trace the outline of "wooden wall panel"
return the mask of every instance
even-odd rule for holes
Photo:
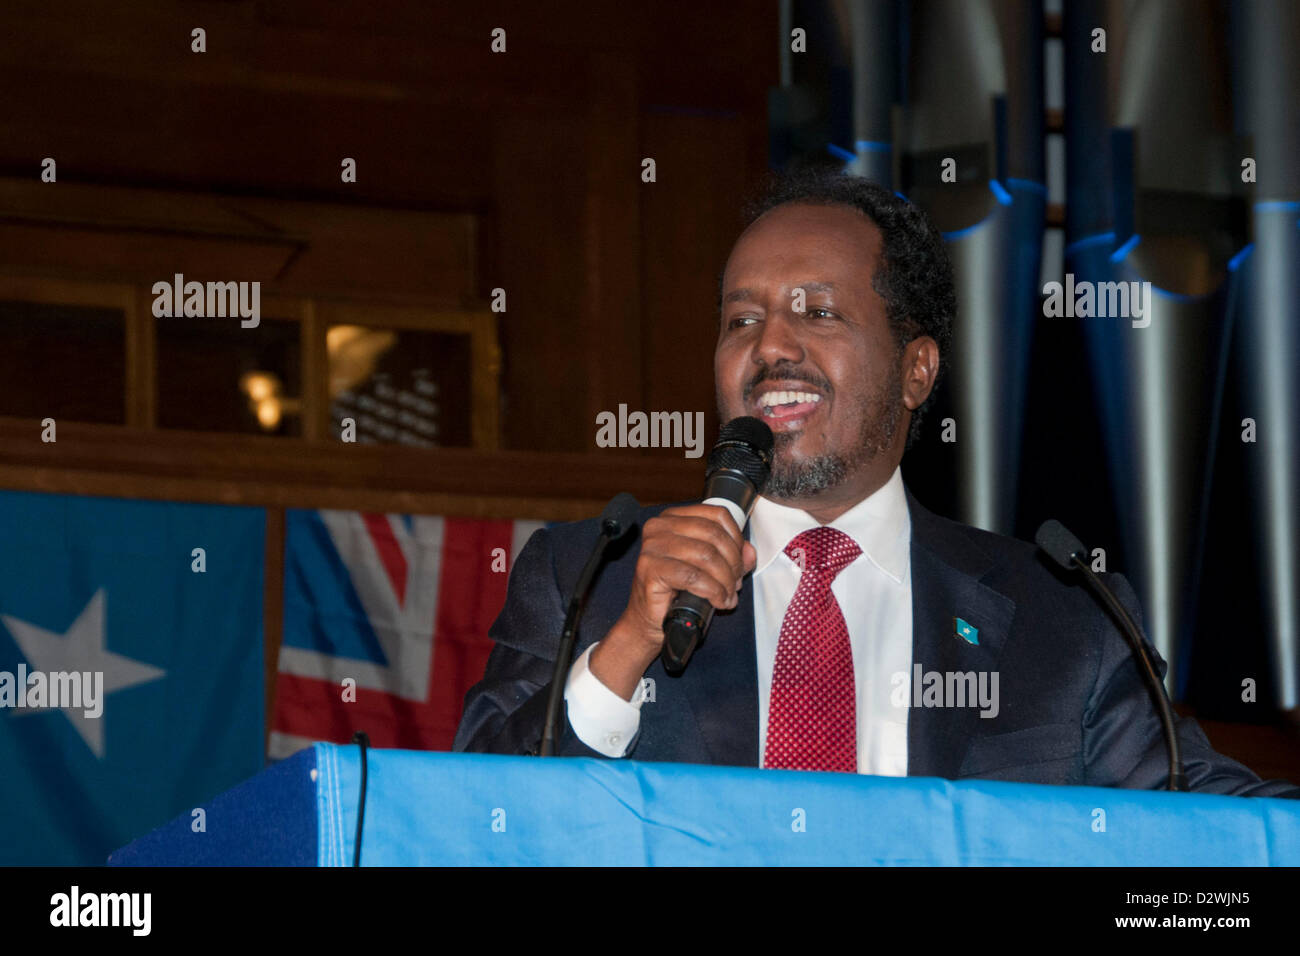
[[[706,448],[718,431],[712,361],[718,332],[717,282],[739,230],[740,205],[764,171],[761,160],[745,157],[745,121],[739,116],[702,116],[666,111],[649,112],[641,118],[645,152],[659,157],[660,179],[656,193],[646,193],[642,205],[641,260],[643,264],[643,370],[647,410],[706,412]]]
[[[655,199],[660,184],[643,182],[641,164],[646,155],[640,148],[637,78],[634,63],[610,53],[602,53],[589,60],[589,74],[592,91],[584,142],[588,172],[584,199],[583,248],[586,288],[581,311],[585,399],[584,407],[585,439],[579,448],[595,451],[596,415],[626,401],[632,409],[644,409],[641,357],[642,319],[639,235],[641,204]]]
[[[507,310],[500,318],[506,400],[503,419],[506,447],[514,449],[575,452],[587,447],[588,354],[581,339],[584,300],[590,280],[583,255],[586,176],[583,148],[585,144],[583,115],[577,113],[544,117],[501,116],[497,121],[493,152],[495,208],[493,214],[498,241],[493,273],[484,276],[486,285],[506,291]]]
[[[8,92],[0,118],[0,173],[35,183],[44,154],[59,160],[59,184],[38,187],[34,207],[0,209],[0,251],[46,275],[148,278],[159,270],[278,281],[279,293],[355,295],[482,308],[494,287],[507,290],[509,311],[497,318],[503,350],[502,444],[523,451],[595,452],[595,413],[625,404],[640,410],[713,410],[707,368],[693,365],[705,344],[692,303],[706,301],[734,215],[733,186],[765,163],[766,95],[777,74],[776,8],[741,1],[620,6],[582,0],[555,9],[515,0],[487,5],[233,0],[191,5],[149,0],[110,10],[91,0],[51,4],[16,0],[0,13],[0,81]],[[338,163],[346,155],[358,160],[358,183],[341,184]],[[208,53],[189,52],[189,30],[198,25],[208,30]],[[650,155],[659,163],[657,184],[640,182],[640,160]],[[132,398],[132,422],[147,424],[154,414],[139,394]],[[492,27],[508,30],[508,53],[490,53]],[[132,205],[122,187],[144,188]]]
[[[612,451],[590,454],[509,451],[483,452],[460,449],[424,449],[176,431],[145,431],[123,427],[60,422],[57,443],[41,442],[39,422],[0,417],[0,488],[270,506],[353,508],[366,510],[508,517],[585,517],[596,513],[617,491],[628,490],[646,503],[682,500],[698,492],[700,463],[677,458],[647,459]],[[546,514],[517,510],[519,501],[544,504]]]
[[[470,208],[488,192],[485,163],[488,130],[481,113],[466,108],[462,100],[431,107],[391,95],[383,98],[333,95],[319,88],[283,90],[186,84],[185,77],[66,74],[47,67],[24,69],[6,63],[0,67],[0,82],[7,91],[5,110],[0,111],[0,173],[38,177],[41,157],[55,157],[62,181],[195,189],[348,202],[372,202],[456,209]],[[342,157],[358,159],[358,183],[344,185],[339,178]]]
[[[477,305],[480,244],[477,215],[248,197],[217,197],[200,193],[62,183],[51,184],[0,178],[0,259],[7,269],[127,278],[150,285],[180,272],[189,279],[275,282],[277,292],[363,296],[379,301],[404,297],[459,306]]]

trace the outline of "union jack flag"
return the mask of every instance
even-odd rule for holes
[[[466,519],[326,510],[291,510],[286,513],[285,576],[283,628],[269,756],[279,760],[316,740],[347,743],[355,730],[365,730],[374,746],[450,751],[466,691],[482,677],[492,645],[487,630],[504,604],[509,569],[528,538],[544,522]],[[348,700],[347,678],[353,681],[355,700]]]

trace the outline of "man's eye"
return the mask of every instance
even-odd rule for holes
[[[733,329],[741,327],[743,324],[755,321],[752,316],[737,316],[729,320],[727,325],[728,329]]]
[[[808,316],[816,318],[827,318],[834,317],[835,314],[826,309],[818,307],[813,307],[808,310]]]

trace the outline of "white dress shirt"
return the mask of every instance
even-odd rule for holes
[[[839,573],[831,586],[847,625],[852,650],[856,699],[858,772],[886,776],[907,775],[907,706],[893,706],[891,695],[909,702],[912,664],[912,608],[910,566],[911,523],[900,472],[897,468],[885,485],[829,524],[854,539],[863,553]],[[782,623],[799,581],[800,568],[783,550],[799,533],[820,526],[808,513],[759,497],[750,518],[750,538],[757,555],[753,586],[759,715],[759,764],[765,750],[773,674]],[[644,689],[639,687],[630,702],[607,688],[588,668],[589,648],[573,663],[565,690],[569,723],[583,743],[608,757],[624,757],[638,733]],[[895,694],[894,675],[904,675],[903,692]]]

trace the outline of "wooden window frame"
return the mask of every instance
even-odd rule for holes
[[[310,305],[313,315],[313,334],[323,350],[325,332],[333,325],[352,325],[377,329],[393,329],[460,334],[470,338],[471,360],[471,425],[472,447],[483,452],[500,448],[500,385],[501,353],[496,330],[496,314],[491,312],[452,312],[440,309],[336,300],[314,300]],[[320,428],[328,429],[328,395],[321,392],[316,399],[325,403]],[[322,381],[315,388],[327,389],[327,382]]]
[[[501,451],[498,391],[501,356],[495,314],[410,303],[286,295],[273,291],[263,296],[263,313],[301,323],[303,436],[292,437],[187,431],[157,428],[156,327],[150,285],[14,273],[0,273],[0,298],[41,303],[115,308],[125,315],[125,426],[59,421],[57,443],[42,443],[39,421],[0,417],[0,488],[143,499],[206,502],[269,507],[335,508],[469,517],[571,520],[596,514],[611,495],[626,489],[646,502],[687,500],[698,494],[699,462],[618,452],[552,453]],[[474,448],[420,449],[394,445],[343,445],[329,435],[325,331],[332,323],[468,334],[474,363],[472,421]]]

